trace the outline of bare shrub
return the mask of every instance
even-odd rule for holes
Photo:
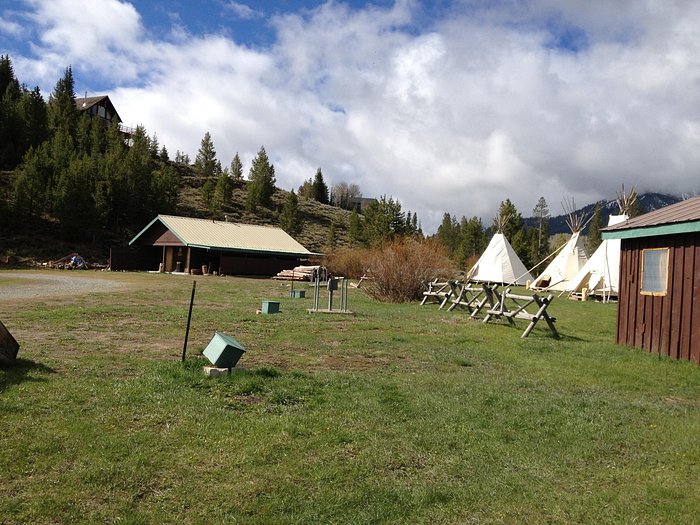
[[[367,270],[369,265],[371,251],[366,248],[349,248],[345,247],[336,250],[332,253],[326,256],[323,263],[328,269],[331,274],[335,276],[343,276],[348,278],[357,279],[361,278]]]
[[[423,283],[438,277],[445,278],[453,276],[455,272],[454,263],[449,258],[443,245],[435,241],[419,241],[412,239],[404,239],[388,243],[379,248],[372,250],[369,260],[370,278],[365,288],[367,293],[375,299],[388,302],[405,302],[417,299],[421,296],[423,289]]]

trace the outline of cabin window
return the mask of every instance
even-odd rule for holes
[[[666,295],[667,291],[669,252],[669,248],[657,248],[655,249],[648,249],[642,250],[642,266],[641,293],[645,295]]]

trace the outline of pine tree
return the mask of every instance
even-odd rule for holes
[[[302,229],[302,222],[299,208],[298,197],[292,189],[287,195],[279,217],[279,224],[282,229],[291,235],[295,235],[300,233]]]
[[[216,208],[216,205],[214,197],[216,186],[212,178],[207,178],[201,189],[202,195],[205,205],[209,210],[210,212],[214,212]]]
[[[215,187],[214,194],[215,208],[219,210],[229,205],[233,195],[234,184],[232,179],[229,175],[227,168],[222,174],[222,176],[218,177]]]
[[[594,213],[589,224],[587,240],[587,249],[589,254],[593,254],[602,241],[600,230],[602,226],[602,212],[601,203],[597,202],[595,206]]]
[[[460,225],[457,223],[456,218],[452,217],[449,213],[444,213],[442,222],[437,231],[437,237],[447,250],[448,253],[451,257],[455,255],[460,235]]]
[[[356,209],[352,209],[348,222],[348,234],[350,239],[352,243],[362,245],[366,245],[366,240],[364,235],[362,219]]]
[[[203,177],[212,177],[217,176],[221,173],[220,165],[216,158],[216,152],[209,132],[207,131],[201,141],[200,146],[195,161],[194,166],[199,175]]]
[[[337,228],[335,220],[331,220],[331,222],[328,230],[327,241],[327,246],[331,249],[335,248],[337,243]]]
[[[540,197],[536,205],[533,210],[533,215],[537,220],[537,236],[534,240],[533,245],[530,250],[532,263],[536,263],[542,261],[549,253],[549,222],[550,216],[548,206],[544,197]]]
[[[57,83],[52,94],[49,99],[48,108],[48,115],[49,127],[54,133],[59,129],[66,131],[72,142],[76,129],[79,115],[75,104],[74,81],[72,73],[72,68],[69,66],[65,71],[63,76]]]
[[[243,167],[238,153],[236,153],[230,164],[230,176],[233,181],[243,181]]]
[[[318,168],[313,181],[313,196],[314,200],[324,204],[329,204],[329,195],[328,188],[324,181],[322,172],[320,167]]]
[[[246,210],[253,212],[260,206],[269,207],[271,203],[271,198],[274,192],[275,177],[274,166],[270,164],[265,148],[261,147],[256,157],[253,161],[249,173],[249,179],[246,198]]]

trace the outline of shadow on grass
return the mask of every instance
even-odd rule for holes
[[[19,384],[28,381],[45,381],[44,378],[30,375],[33,371],[42,374],[56,373],[54,369],[45,365],[27,359],[19,358],[14,361],[11,365],[4,365],[0,366],[0,394],[11,386]]]

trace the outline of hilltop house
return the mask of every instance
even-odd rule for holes
[[[104,127],[109,127],[115,120],[119,125],[119,130],[128,135],[133,134],[133,129],[127,127],[122,125],[122,120],[111,101],[107,95],[103,95],[92,97],[76,97],[75,103],[78,110],[85,113],[92,118],[97,118],[102,120]]]
[[[205,265],[210,273],[216,270],[219,274],[252,275],[274,275],[282,270],[294,268],[314,255],[280,228],[165,215],[159,215],[129,242],[131,250],[112,249],[110,264],[112,270],[157,270],[161,268],[166,272],[200,272]]]

